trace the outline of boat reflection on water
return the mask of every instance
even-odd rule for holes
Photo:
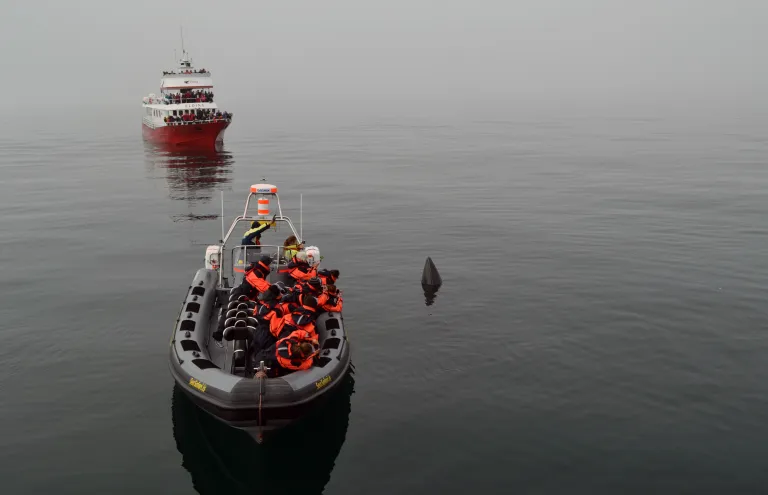
[[[151,176],[155,170],[163,171],[167,181],[171,198],[196,203],[207,202],[211,200],[216,190],[231,182],[232,169],[234,162],[232,155],[224,149],[224,145],[219,143],[215,146],[186,147],[156,144],[145,142],[145,152],[147,167]]]
[[[299,493],[305,495],[322,493],[328,481],[345,439],[351,410],[351,397],[354,392],[354,377],[349,372],[333,395],[324,405],[302,420],[271,435],[268,442],[260,445],[246,432],[228,426],[196,407],[178,386],[174,386],[172,398],[172,410],[173,432],[177,447],[182,456],[182,466],[190,473],[195,490],[201,494]]]

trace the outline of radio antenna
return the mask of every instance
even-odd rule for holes
[[[299,242],[302,243],[304,242],[303,235],[303,194],[301,194],[300,197],[300,238]]]

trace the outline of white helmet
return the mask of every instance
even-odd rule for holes
[[[316,267],[320,262],[320,252],[318,247],[314,246],[310,246],[304,249],[307,259],[307,263],[311,266]]]

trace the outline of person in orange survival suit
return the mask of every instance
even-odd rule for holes
[[[298,252],[288,264],[286,269],[281,270],[281,272],[286,272],[294,279],[299,282],[307,281],[311,278],[317,276],[317,267],[320,261],[320,254],[319,249],[315,246],[310,246],[305,249]]]
[[[306,294],[301,294],[299,298],[301,306],[295,308],[288,314],[284,318],[284,325],[278,338],[283,338],[287,335],[296,330],[304,330],[308,332],[315,338],[317,338],[315,323],[318,308],[317,301],[313,296]]]
[[[285,295],[283,301],[288,302],[292,309],[303,306],[301,299],[301,296],[306,295],[312,296],[316,299],[318,307],[321,307],[326,301],[328,296],[324,292],[322,283],[318,277],[314,277],[309,279],[306,283],[299,283],[294,286],[289,293]]]
[[[253,358],[253,364],[256,368],[261,361],[265,361],[265,366],[273,368],[272,376],[276,376],[294,371],[308,369],[312,366],[314,358],[319,351],[319,344],[316,336],[304,330],[296,329],[279,340],[256,353]],[[274,369],[276,363],[279,369]]]
[[[338,279],[340,275],[340,271],[335,269],[331,270],[325,269],[319,269],[317,275],[321,280],[322,284],[326,286],[329,285],[335,284]]]
[[[317,337],[303,330],[295,330],[291,334],[277,342],[275,355],[277,363],[280,369],[289,372],[308,369],[312,366],[314,358],[319,353],[319,345]]]
[[[286,304],[280,301],[281,293],[279,289],[276,285],[271,285],[267,290],[260,293],[258,302],[253,312],[254,316],[258,322],[258,325],[252,339],[250,349],[254,356],[253,365],[258,367],[258,361],[255,360],[261,351],[270,347],[274,348],[278,336],[284,325],[284,315],[289,312]],[[265,358],[261,355],[261,359]]]
[[[254,341],[258,349],[263,348],[270,344],[275,342],[283,329],[285,322],[284,317],[290,313],[289,305],[283,301],[282,291],[278,285],[271,285],[268,290],[260,294],[258,303],[254,311],[254,316],[259,323],[259,330],[258,334],[260,338]]]
[[[264,254],[259,261],[251,264],[248,270],[246,270],[244,279],[239,288],[240,292],[245,295],[251,300],[255,300],[259,294],[269,289],[270,285],[266,278],[269,274],[271,270],[270,264],[271,260],[270,256]]]
[[[321,305],[320,309],[327,312],[342,312],[343,301],[341,295],[341,291],[339,291],[335,285],[328,285],[325,292],[326,296],[325,302]]]

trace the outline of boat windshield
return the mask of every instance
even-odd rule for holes
[[[272,270],[275,271],[276,259],[282,267],[289,261],[285,256],[285,242],[291,237],[296,238],[288,221],[277,218],[274,226],[262,232],[259,239],[254,238],[246,240],[246,236],[251,229],[251,220],[241,220],[237,222],[236,230],[232,233],[230,245],[225,251],[227,257],[224,261],[223,267],[230,267],[226,275],[232,282],[232,286],[237,286],[242,282],[245,272],[251,263],[259,261],[262,256],[269,255],[272,260]],[[256,242],[261,243],[256,246]]]

